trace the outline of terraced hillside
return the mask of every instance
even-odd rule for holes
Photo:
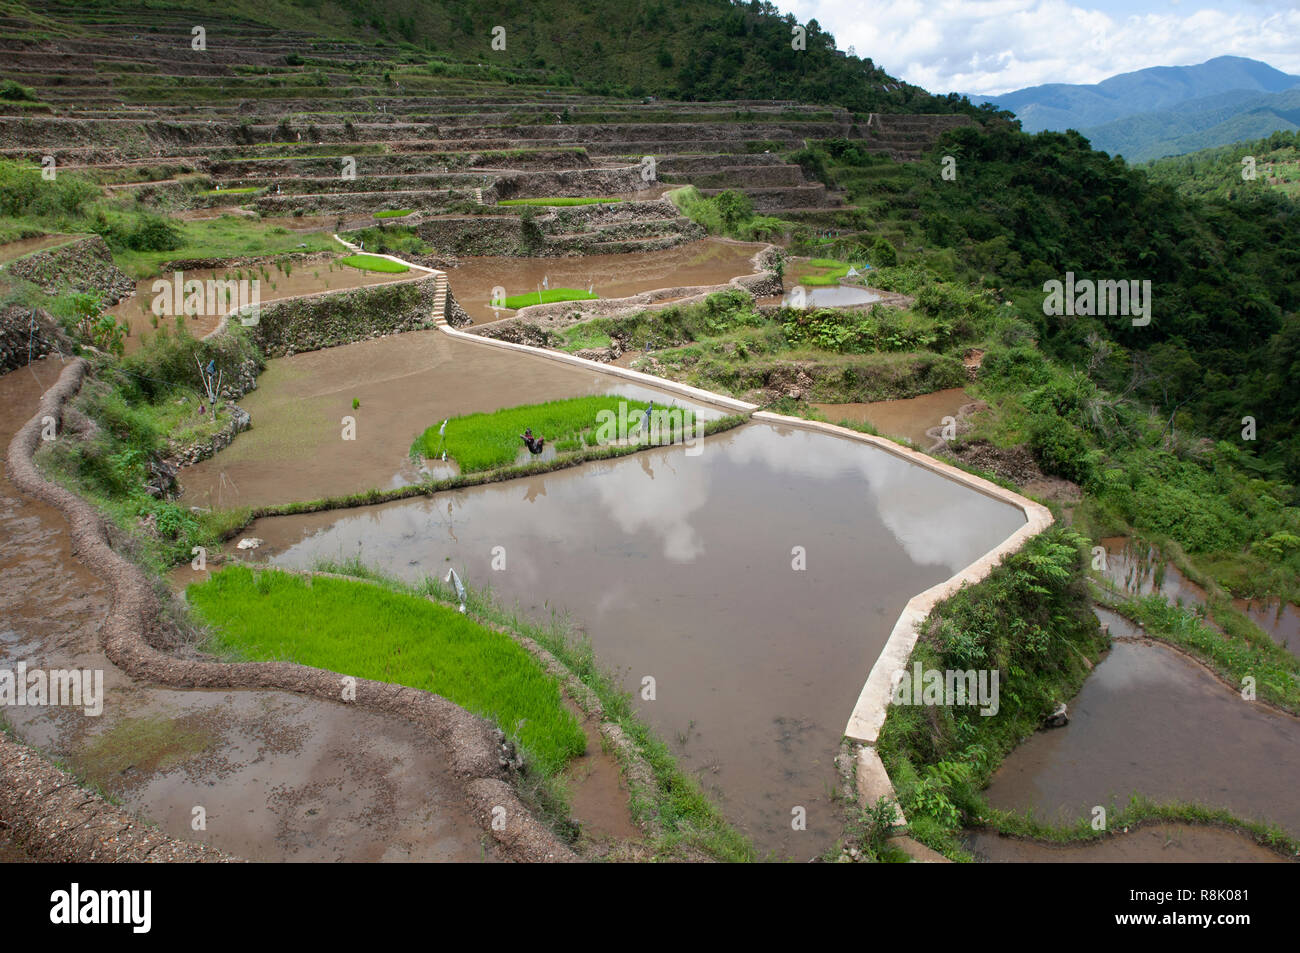
[[[617,99],[549,86],[545,71],[453,62],[384,43],[332,40],[223,16],[125,7],[72,17],[73,7],[50,3],[41,16],[11,3],[5,9],[0,76],[31,91],[28,100],[0,102],[0,155],[87,171],[117,191],[132,190],[140,202],[174,211],[243,208],[266,217],[307,220],[292,224],[340,228],[387,210],[443,253],[559,254],[657,249],[698,236],[687,221],[663,208],[660,183],[695,183],[706,196],[724,189],[743,189],[760,212],[804,212],[839,208],[844,199],[781,157],[813,139],[842,138],[894,159],[916,159],[943,129],[973,122],[966,115],[855,115],[842,108],[766,100],[693,103]],[[499,200],[551,196],[605,196],[646,200],[610,210],[557,212],[493,206]],[[206,49],[192,49],[194,24],[202,24]]]

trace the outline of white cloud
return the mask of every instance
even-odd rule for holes
[[[787,6],[803,23],[812,18],[834,35],[841,50],[851,46],[895,76],[937,93],[955,91],[993,94],[1044,83],[1095,83],[1112,75],[1158,65],[1192,65],[1224,54],[1259,59],[1285,72],[1300,74],[1300,12],[1295,3],[1247,3],[1210,9],[1203,0],[1184,0],[1180,3],[1118,5],[1114,12],[1101,9],[1102,3],[1079,5],[1063,0],[908,0],[864,6],[860,0],[788,0]]]

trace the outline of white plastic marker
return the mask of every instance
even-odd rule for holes
[[[459,610],[462,614],[466,612],[466,592],[458,575],[453,568],[449,568],[445,581],[454,583],[455,590],[460,603]]]

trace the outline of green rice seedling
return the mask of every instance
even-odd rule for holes
[[[394,683],[436,693],[496,723],[545,773],[554,773],[585,750],[587,740],[574,715],[564,705],[558,682],[506,634],[476,623],[450,607],[376,584],[318,577],[312,578],[270,569],[256,571],[232,565],[187,590],[187,598],[199,617],[214,629],[213,648],[260,662],[285,659],[347,675]]]

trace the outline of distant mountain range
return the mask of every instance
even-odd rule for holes
[[[1300,75],[1286,74],[1260,61],[1225,55],[1195,66],[1155,67],[1118,75],[1093,85],[1052,84],[1032,87],[996,96],[969,96],[973,104],[988,103],[1015,113],[1026,131],[1077,129],[1091,140],[1094,147],[1138,162],[1261,137],[1277,130],[1300,129]]]

